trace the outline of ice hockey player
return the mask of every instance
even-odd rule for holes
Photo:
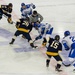
[[[43,16],[40,14],[35,10],[34,10],[32,14],[31,16],[30,14],[30,22],[35,28],[36,26],[36,25],[41,23],[43,20]]]
[[[64,47],[64,48],[66,51],[70,51],[69,55],[68,56],[69,60],[68,58],[68,64],[65,65],[64,61],[63,63],[64,63],[65,66],[70,65],[71,65],[72,61],[73,63],[74,68],[75,66],[75,36],[73,35],[71,35],[70,31],[65,31],[64,33],[64,37],[62,41],[62,43]],[[75,72],[75,69],[74,70]]]
[[[49,45],[45,48],[47,48],[46,54],[48,57],[46,61],[46,67],[49,67],[49,65],[51,57],[54,57],[56,59],[57,63],[56,67],[55,68],[56,71],[61,72],[63,70],[60,69],[62,62],[62,58],[60,57],[60,53],[62,50],[62,44],[58,41],[60,40],[60,36],[59,35],[55,35],[55,38],[51,38],[50,35],[46,35],[46,36],[43,41],[42,45],[45,46],[46,46],[47,43]]]
[[[12,20],[12,14],[11,16],[13,4],[11,3],[7,4],[9,5],[1,5],[0,8],[0,19],[2,19],[3,14],[7,19],[8,23],[12,24],[13,23]]]
[[[27,19],[18,19],[20,20],[16,22],[17,31],[15,32],[14,36],[9,44],[13,44],[17,36],[21,35],[21,34],[27,39],[30,44],[30,45],[32,48],[36,48],[38,46],[34,46],[33,42],[29,33],[32,29],[32,26],[29,22],[29,18],[25,18]]]
[[[50,24],[46,23],[39,23],[41,24],[37,24],[35,27],[36,31],[37,30],[39,34],[35,39],[34,42],[38,40],[39,39],[40,39],[44,38],[47,34],[51,35],[53,31],[53,28]]]
[[[36,7],[33,3],[29,4],[26,5],[25,3],[21,3],[21,10],[20,8],[21,14],[21,18],[25,18],[30,16],[32,13],[33,9],[37,8]]]

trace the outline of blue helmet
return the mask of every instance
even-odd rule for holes
[[[64,34],[64,36],[66,36],[70,35],[70,31],[65,31]]]
[[[21,3],[21,6],[25,6],[25,3]]]

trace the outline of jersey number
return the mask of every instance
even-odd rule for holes
[[[50,46],[56,49],[57,49],[57,48],[59,44],[53,41],[51,45]]]
[[[73,41],[71,42],[75,42],[75,37],[73,36],[72,36],[69,38]]]

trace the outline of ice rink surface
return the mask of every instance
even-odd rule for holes
[[[56,61],[52,58],[51,60],[50,67],[48,68],[46,68],[45,64],[46,58],[47,58],[45,54],[46,50],[45,48],[33,49],[30,47],[26,39],[21,38],[20,36],[16,39],[15,43],[11,46],[10,44],[9,46],[9,43],[11,40],[16,30],[15,24],[8,24],[8,23],[5,17],[4,16],[2,20],[0,20],[0,75],[75,75],[75,73],[73,73],[73,68],[72,66],[68,67],[66,67],[62,66],[63,72],[59,73],[58,74],[55,70]],[[26,4],[30,3],[34,3],[36,5],[36,9],[44,18],[43,22],[46,23],[50,23],[54,28],[53,34],[59,34],[61,37],[62,39],[64,31],[66,30],[70,30],[72,34],[75,34],[75,0],[0,0],[0,4],[8,4],[9,2],[13,3],[13,10],[12,15],[14,22],[20,18],[20,6],[22,2],[25,2]],[[31,32],[33,40],[37,34],[38,34],[36,30],[34,34],[34,28],[32,32]],[[40,41],[36,42],[35,44],[39,45],[40,47],[42,39],[41,41],[40,39]],[[66,53],[68,52],[63,51],[63,56],[66,56]]]

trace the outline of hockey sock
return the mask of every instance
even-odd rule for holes
[[[48,58],[46,61],[46,67],[49,67],[49,64],[50,60]]]
[[[12,38],[12,41],[8,44],[13,44],[15,40],[15,39]]]

